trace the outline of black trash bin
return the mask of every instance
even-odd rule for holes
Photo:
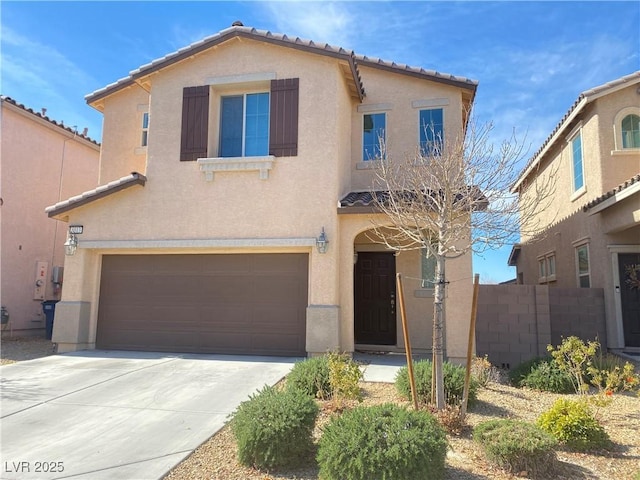
[[[58,300],[50,300],[42,302],[42,306],[46,319],[46,324],[45,328],[46,334],[46,339],[52,340],[53,325],[55,310],[55,306]]]

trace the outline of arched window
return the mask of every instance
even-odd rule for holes
[[[640,116],[633,114],[629,114],[623,118],[621,123],[622,143],[622,148],[640,148]]]

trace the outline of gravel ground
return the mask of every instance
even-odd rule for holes
[[[39,337],[18,337],[8,338],[1,338],[0,347],[0,365],[12,364],[16,362],[38,358],[54,354],[55,352],[55,345],[49,340]]]
[[[488,387],[479,391],[479,401],[469,411],[467,418],[469,426],[460,436],[448,435],[450,446],[447,458],[446,480],[475,480],[487,478],[501,480],[528,478],[526,471],[514,476],[485,461],[481,451],[471,438],[470,428],[480,422],[494,418],[512,418],[534,421],[542,411],[547,410],[560,395],[515,388],[492,382]],[[631,480],[640,474],[640,397],[629,394],[618,394],[613,397],[612,404],[599,410],[598,417],[616,446],[611,452],[577,453],[559,450],[557,456],[559,461],[555,479],[594,479]],[[275,472],[265,472],[239,465],[236,460],[237,449],[231,431],[227,426],[206,442],[164,478],[170,480],[190,480],[197,479],[220,480],[318,480],[318,470],[312,457],[308,459],[309,467]],[[394,385],[362,382],[365,397],[364,404],[374,404],[393,402],[404,405],[409,405],[397,396]],[[332,413],[328,405],[321,402],[322,411],[314,433],[316,440],[321,433],[321,426],[328,421]]]

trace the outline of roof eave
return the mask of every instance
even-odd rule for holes
[[[46,208],[45,211],[50,218],[62,219],[63,214],[75,209],[111,195],[115,193],[137,185],[144,186],[147,180],[146,176],[133,171],[129,176],[124,177],[113,183],[113,186],[107,185],[84,193]]]

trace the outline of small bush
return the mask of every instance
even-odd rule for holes
[[[447,433],[458,436],[460,435],[467,425],[465,419],[461,414],[461,408],[458,406],[446,405],[444,409],[438,410],[434,407],[430,410]]]
[[[602,448],[607,448],[610,444],[609,436],[593,415],[586,401],[582,400],[574,401],[575,400],[558,399],[550,409],[540,415],[537,422],[540,427],[569,448],[581,451]]]
[[[279,390],[273,387],[265,386],[261,391],[251,396],[249,400],[242,402],[236,410],[232,424],[232,431],[237,440],[239,462],[244,465],[268,469],[293,463],[310,452],[312,448],[312,432],[319,409],[314,399],[294,389],[288,390]]]
[[[589,390],[589,386],[585,381],[586,368],[591,362],[600,345],[597,340],[586,343],[576,336],[572,336],[564,338],[561,344],[555,348],[551,345],[547,345],[547,349],[560,369],[568,373],[573,383],[576,393],[581,394],[587,394]]]
[[[555,362],[551,361],[544,361],[534,366],[531,370],[520,382],[521,386],[525,386],[533,389],[555,393],[572,393],[575,391],[571,376],[559,368]]]
[[[452,405],[461,404],[464,388],[465,368],[459,365],[454,364],[447,362],[443,362],[443,375],[446,403]],[[419,402],[426,403],[431,403],[432,362],[428,360],[421,360],[414,363],[413,367],[416,386],[416,392]],[[395,385],[398,392],[404,399],[411,399],[411,391],[407,367],[403,367],[398,371],[395,381]],[[468,405],[471,406],[475,401],[477,397],[477,382],[475,378],[471,377],[469,389],[469,394]]]
[[[510,382],[513,386],[520,388],[523,386],[522,381],[532,370],[534,368],[543,362],[547,362],[552,361],[551,357],[538,357],[526,361],[520,364],[513,369],[509,370],[508,375]]]
[[[287,389],[297,389],[315,398],[328,399],[331,395],[330,374],[328,357],[324,355],[317,357],[309,358],[295,364],[286,379],[286,385]]]
[[[554,449],[557,443],[554,438],[536,426],[525,422],[513,420],[491,420],[478,424],[473,431],[473,437],[482,447],[488,459],[503,468],[514,473],[526,471],[529,476],[536,478],[550,478],[555,464],[556,455]]]
[[[329,380],[332,398],[339,404],[344,400],[362,400],[362,396],[359,381],[362,379],[363,375],[357,363],[349,356],[345,354],[331,353],[328,356]]]
[[[491,364],[486,354],[484,357],[475,357],[472,359],[471,370],[471,374],[475,379],[479,387],[486,387],[491,382],[499,382],[500,374],[497,368]]]
[[[370,407],[360,406],[346,412],[332,420],[324,429],[319,445],[317,458],[320,468],[320,477],[326,480],[402,480],[422,478],[434,479],[443,478],[447,446],[446,435],[433,416],[426,411],[412,411],[390,404]]]
[[[600,351],[599,355],[594,357],[587,368],[587,376],[590,383],[601,391],[609,395],[619,391],[632,391],[640,386],[640,376],[635,373],[633,364],[624,360],[617,356],[609,353],[604,354]]]

